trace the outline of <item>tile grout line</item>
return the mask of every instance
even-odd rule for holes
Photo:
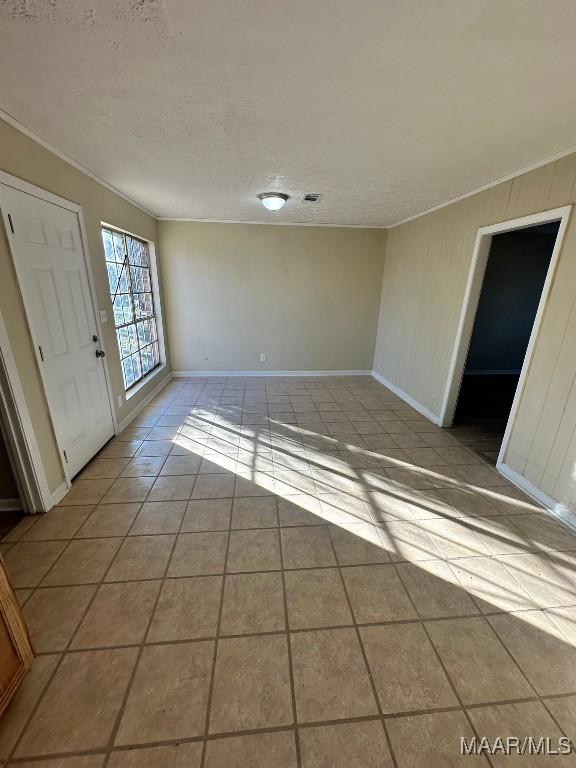
[[[421,627],[427,638],[450,686],[455,697],[463,711],[466,719],[474,734],[478,737],[478,734],[473,724],[470,716],[468,712],[464,710],[463,703],[454,683],[446,668],[438,650],[434,644],[419,610],[399,571],[398,564],[392,560],[392,568],[408,599],[412,607],[415,616],[419,618]],[[441,556],[443,561],[446,562],[451,573],[453,573],[452,564],[444,558],[441,550],[431,537],[431,542],[438,551]],[[370,669],[369,663],[360,632],[358,631],[359,640],[364,652],[367,668]],[[480,607],[472,594],[465,590],[469,594],[472,599],[472,603],[478,608]],[[384,545],[383,532],[378,527],[377,532]],[[487,756],[487,762],[492,766],[492,761]],[[426,529],[420,521],[420,526],[426,533]],[[341,577],[345,588],[345,578]],[[383,717],[383,723],[386,729],[385,719]]]
[[[331,720],[301,722],[298,727],[303,730],[357,723],[374,722],[382,723],[383,718],[388,721],[423,715],[456,712],[462,712],[466,709],[483,709],[503,704],[526,703],[537,702],[536,698],[524,698],[520,699],[474,704],[464,708],[457,705],[449,707],[420,710],[411,710],[406,712],[386,714],[382,717],[378,714]],[[265,727],[257,729],[247,729],[240,731],[217,732],[212,734],[187,737],[181,737],[169,739],[115,746],[111,752],[129,752],[135,750],[166,746],[173,746],[185,743],[199,743],[246,736],[294,731],[294,724],[289,725]],[[24,763],[35,762],[58,758],[67,758],[84,755],[106,755],[105,746],[82,750],[76,750],[68,752],[57,752],[46,754],[13,758],[10,762],[10,766]],[[548,697],[552,699],[565,698],[572,694],[561,694]]]
[[[447,669],[436,646],[431,637],[425,622],[402,578],[395,564],[393,564],[397,577],[402,585],[412,605],[416,615],[419,619],[422,629],[426,636],[436,658],[455,697],[464,716],[476,738],[479,738],[479,733],[475,727],[452,678],[449,674]],[[489,756],[485,757],[490,766],[494,765]]]
[[[280,525],[280,517],[278,507],[278,497],[275,496],[276,513],[278,526],[277,531],[280,561],[285,628],[288,663],[291,700],[294,731],[294,737],[297,768],[301,768],[302,762],[300,739],[298,714],[297,712],[292,646],[289,617],[287,596],[284,563],[282,532]]]
[[[534,691],[536,698],[542,702],[542,697],[533,683],[532,683],[527,674],[502,639],[497,631],[486,616],[484,620],[499,643],[502,646],[514,665],[518,670],[529,687]],[[542,612],[543,612],[543,609],[535,609]]]
[[[76,533],[70,538],[33,538],[10,542],[11,546],[20,545],[63,542],[68,545],[74,542],[108,539],[140,538],[163,535],[173,535],[174,532],[160,531],[145,533],[107,534],[84,536],[77,535],[83,526],[100,506],[124,506],[128,504],[137,504],[141,507],[145,504],[170,504],[180,502],[207,502],[224,499],[242,500],[246,499],[261,499],[276,496],[288,502],[300,496],[316,497],[312,494],[304,492],[283,496],[270,491],[265,494],[252,495],[191,497],[168,499],[97,504]],[[417,561],[398,559],[394,562],[423,562],[433,560],[455,561],[484,558],[496,559],[520,557],[526,555],[536,555],[547,561],[556,561],[560,555],[576,552],[576,546],[566,548],[525,550],[519,553],[491,552],[468,553],[454,556],[444,555],[440,552],[434,553]],[[486,519],[500,521],[504,516],[486,518],[468,517],[454,518],[427,518],[416,520],[393,518],[383,521],[358,517],[356,522],[346,522],[348,526],[371,526],[384,533],[390,525],[412,527],[428,532],[420,523],[432,521],[443,521],[461,524],[468,520]],[[317,522],[279,525],[280,529],[293,528],[310,528],[332,526],[338,527],[338,523],[319,517]],[[249,530],[274,529],[279,526],[265,526],[241,526],[231,530]],[[185,531],[190,533],[220,532],[222,528],[208,529],[210,528]],[[195,477],[230,476],[225,473],[206,473]],[[340,496],[340,493],[323,493],[318,495],[323,497]],[[56,563],[55,560],[40,580],[43,581]],[[17,589],[36,588],[29,585],[20,585]],[[136,517],[142,512],[141,508],[135,513]],[[242,479],[247,479],[240,475],[236,475]],[[76,507],[65,507],[72,510]],[[40,583],[36,586],[47,586]]]
[[[388,748],[394,768],[398,768],[398,762],[393,747],[388,727],[385,721],[376,685],[369,665],[367,656],[356,619],[352,603],[342,571],[331,531],[328,530],[329,538],[336,567],[352,619],[357,641],[361,652],[366,673],[370,682],[373,697],[379,714],[379,718],[383,729]]]
[[[570,738],[567,730],[562,726],[554,713],[549,706],[547,699],[554,698],[559,698],[558,696],[554,697],[548,697],[540,699],[541,704],[545,709],[560,732],[564,737]],[[576,746],[572,746],[573,751],[576,751]]]
[[[58,671],[63,662],[66,655],[66,651],[71,644],[77,629],[76,628],[66,644],[64,650],[59,652],[59,658],[52,672],[49,676],[28,716],[25,720],[12,746],[7,755],[6,762],[10,762],[24,737],[28,728],[41,704],[48,689],[55,678]],[[38,583],[33,589],[26,602],[35,594],[40,584],[50,572],[66,551],[72,540],[71,539],[41,578]],[[99,589],[99,585],[94,585],[94,591],[82,616],[81,622],[86,615]],[[117,549],[109,564],[109,568],[118,550]],[[46,655],[58,655],[56,653]],[[90,516],[94,510],[88,514]]]
[[[465,558],[446,560],[440,557],[414,561],[408,560],[396,560],[379,563],[341,564],[343,569],[353,568],[360,564],[369,567],[376,565],[399,565],[438,562],[452,564],[471,559],[491,559],[485,556],[481,556],[474,558]],[[498,615],[502,613],[521,613],[531,611],[543,611],[568,607],[572,607],[575,603],[551,603],[543,607],[537,604],[516,610],[498,609],[485,613],[479,612],[479,615]],[[84,581],[71,584],[66,583],[50,585],[27,586],[23,585],[14,588],[19,591],[29,591],[33,592],[62,587],[99,585],[102,581]],[[115,584],[136,581],[156,581],[155,577],[148,577],[140,579],[133,578],[112,579],[105,582],[109,584]],[[144,536],[138,536],[126,537],[130,542],[139,538],[165,538],[179,535],[174,531],[173,533],[151,534]],[[208,575],[223,575],[223,571],[193,574],[190,576],[168,576],[169,581],[184,578],[193,578]],[[305,568],[299,567],[301,566],[285,568],[286,571],[311,570],[324,570],[334,566],[328,565],[318,565]],[[226,530],[219,529],[212,531],[199,531],[181,532],[186,535],[205,534],[217,534],[226,533]],[[257,528],[253,529],[233,529],[232,533],[276,530],[273,528]],[[269,568],[258,572],[269,573],[279,572],[280,568]],[[453,618],[450,616],[432,617],[426,621],[433,621],[443,618]],[[292,531],[298,528],[297,526],[290,526],[280,529],[286,531]],[[109,538],[124,540],[124,537],[102,537],[95,540],[105,540]],[[233,571],[234,574],[247,574],[255,571]],[[302,528],[308,529],[314,526],[302,526]],[[85,539],[77,541],[91,541]],[[324,528],[328,526],[317,526]]]
[[[116,557],[122,545],[120,543],[103,573],[101,580],[93,584],[94,590],[92,595],[79,621],[67,642],[64,649],[60,652],[60,657],[42,692],[20,732],[18,738],[14,744],[8,759],[10,760],[14,755],[25,735],[32,720],[40,706],[44,698],[49,687],[55,678],[57,673],[65,659],[79,628],[83,622],[96,598],[101,586],[105,583],[104,580]],[[70,539],[68,544],[62,551],[58,557],[42,578],[41,583],[46,578],[52,569],[60,559],[69,546],[76,539]],[[29,599],[35,594],[39,587],[38,584],[30,596]],[[83,586],[81,585],[62,585],[65,586]],[[127,537],[121,537],[123,542]]]
[[[178,534],[176,534],[172,543],[171,549],[166,561],[163,576],[159,579],[160,583],[150,614],[145,631],[140,642],[126,688],[121,700],[119,708],[109,736],[106,751],[106,756],[102,768],[107,768],[114,745],[125,711],[128,700],[144,650],[146,646],[146,639],[158,605],[172,557],[178,540]],[[116,559],[117,553],[110,563],[106,575]],[[145,503],[152,489],[151,488],[141,506]],[[123,538],[123,542],[127,541],[129,538],[126,534]],[[184,519],[183,515],[179,528],[181,528]],[[104,576],[101,584],[106,584]]]
[[[479,734],[471,719],[468,709],[484,708],[490,706],[501,706],[510,703],[538,701],[549,712],[553,720],[562,733],[566,734],[546,705],[546,699],[537,690],[529,678],[488,619],[491,615],[513,615],[524,612],[536,610],[544,611],[544,609],[531,607],[520,611],[504,611],[500,613],[480,614],[480,616],[452,617],[441,618],[440,621],[451,620],[465,620],[469,618],[482,618],[500,645],[505,651],[524,680],[534,693],[534,697],[524,697],[519,699],[501,700],[489,703],[483,702],[465,705],[463,703],[432,639],[429,634],[426,624],[430,619],[421,618],[422,626],[451,685],[455,694],[460,702],[463,710],[475,735],[479,739]],[[394,564],[398,576],[412,602],[412,597],[408,590],[400,573]],[[569,692],[555,695],[547,695],[546,698],[560,698],[571,695]],[[420,617],[420,613],[413,602],[414,609]],[[470,597],[476,602],[474,595]],[[488,761],[493,764],[488,756]],[[533,599],[529,592],[528,596]]]
[[[68,648],[64,650],[50,650],[39,652],[37,657],[52,656],[60,653],[67,654],[76,654],[89,651],[110,650],[119,650],[139,647],[140,643],[126,643],[119,645],[89,646],[78,648]],[[202,643],[216,639],[216,635],[208,635],[180,640],[164,640],[145,642],[146,646],[153,647],[161,645],[186,644]],[[411,625],[420,623],[423,619],[416,619],[394,620],[371,622],[357,622],[358,628],[385,627]],[[291,635],[297,635],[312,631],[350,629],[355,625],[351,622],[347,624],[312,626],[289,629]],[[267,636],[278,636],[286,633],[282,630],[268,630],[270,631],[221,635],[219,639],[240,639]],[[487,619],[484,614],[468,614],[467,615],[447,616],[436,617],[431,619],[424,619],[428,623],[438,623],[451,620],[456,621],[465,621],[469,619]],[[181,577],[182,579],[205,578],[218,578],[223,574],[209,574],[196,577]],[[543,694],[547,697],[576,694],[576,688],[561,694]],[[251,575],[265,573],[281,573],[277,571],[250,571],[240,575]],[[106,582],[101,585],[123,583],[142,583],[140,580],[133,582]],[[156,579],[143,582],[148,583],[162,580]],[[489,615],[516,615],[503,613]],[[233,576],[239,575],[235,573],[226,575]],[[513,696],[510,701],[517,700]],[[363,566],[351,566],[355,568]]]
[[[202,749],[200,763],[200,768],[204,768],[206,759],[207,745],[207,738],[209,733],[213,694],[215,682],[222,617],[223,611],[229,551],[230,545],[232,520],[233,514],[233,499],[230,506],[229,521],[223,567],[222,580],[217,621],[216,625],[211,672],[206,704],[206,711],[204,725],[204,740],[202,744]],[[235,491],[236,485],[236,476],[235,474],[233,491]]]

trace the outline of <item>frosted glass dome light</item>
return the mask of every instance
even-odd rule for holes
[[[289,198],[288,195],[281,193],[275,193],[272,192],[268,193],[262,193],[258,196],[263,206],[270,211],[276,211],[281,209],[286,203]]]

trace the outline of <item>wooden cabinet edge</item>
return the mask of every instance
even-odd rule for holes
[[[4,625],[11,643],[14,654],[18,662],[17,668],[10,679],[4,682],[4,688],[0,692],[0,717],[2,716],[31,666],[34,658],[34,652],[21,608],[9,580],[3,563],[0,558],[0,617]],[[0,659],[0,673],[3,664],[8,664],[9,660]]]

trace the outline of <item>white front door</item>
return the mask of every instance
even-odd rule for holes
[[[115,433],[94,309],[90,293],[78,215],[74,212],[0,183],[0,201],[33,342],[35,346],[54,429],[68,477],[76,475]]]

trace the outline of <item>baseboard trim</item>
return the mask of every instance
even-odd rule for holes
[[[505,477],[529,496],[539,503],[557,519],[572,530],[576,530],[576,515],[569,510],[566,506],[557,501],[533,484],[523,476],[504,463],[497,464],[497,470]]]
[[[416,410],[422,415],[433,423],[440,426],[440,417],[418,401],[413,398],[380,374],[374,370],[371,372],[371,376],[398,396],[405,402]]]
[[[176,378],[181,378],[224,377],[318,377],[341,376],[367,376],[371,375],[371,371],[367,370],[311,370],[305,371],[283,370],[260,370],[258,371],[173,371],[172,376]]]
[[[7,499],[0,499],[0,513],[4,512],[23,511],[23,506],[21,501],[17,498],[11,498]]]
[[[472,370],[464,370],[463,376],[501,376],[520,375],[521,371],[520,369],[474,369]]]
[[[69,491],[70,487],[67,482],[63,482],[55,491],[51,493],[50,502],[51,505],[50,508],[59,504],[64,497],[67,493]],[[44,511],[49,511],[48,509]]]
[[[174,374],[169,372],[155,388],[142,400],[138,404],[131,412],[128,416],[118,422],[118,432],[122,432],[136,417],[169,382],[172,378]]]

